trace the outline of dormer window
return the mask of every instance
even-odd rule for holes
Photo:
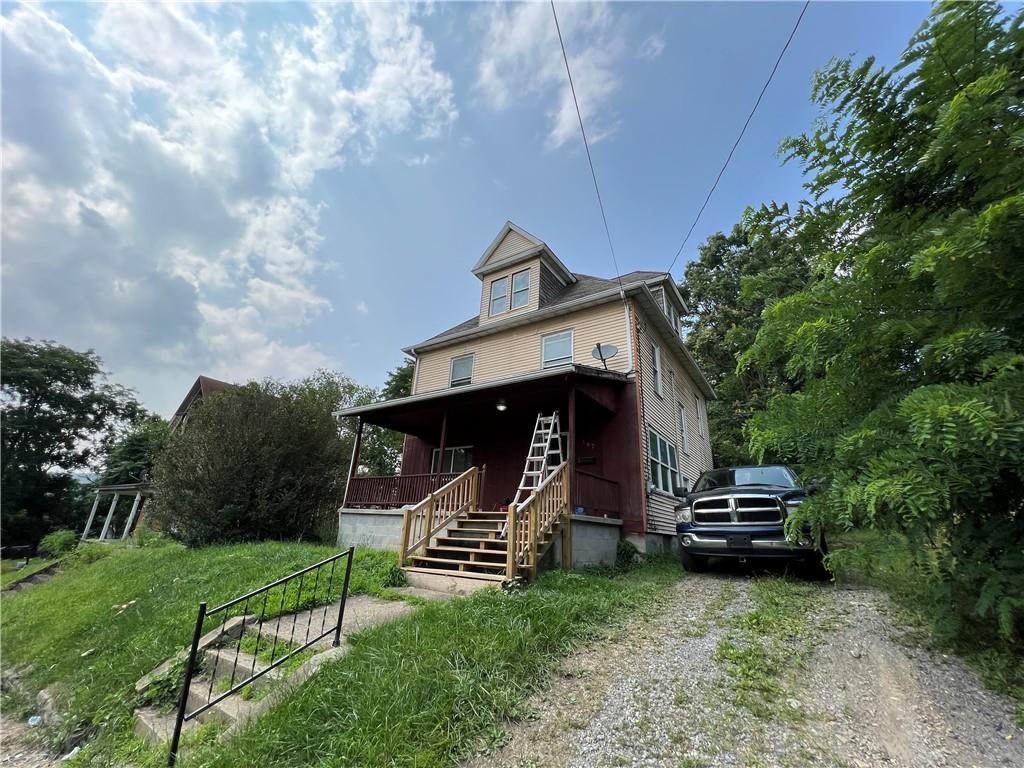
[[[490,316],[495,316],[508,310],[508,303],[509,277],[502,277],[491,282],[490,291]]]
[[[512,277],[512,293],[511,308],[516,309],[524,307],[529,303],[530,273],[529,269],[516,273]]]

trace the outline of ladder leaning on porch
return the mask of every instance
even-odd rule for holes
[[[548,418],[542,413],[538,413],[536,422],[521,481],[513,501],[517,506],[534,493],[546,478],[563,463],[558,412],[557,410]],[[552,455],[556,459],[551,462]]]

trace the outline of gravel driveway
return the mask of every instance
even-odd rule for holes
[[[508,726],[510,738],[504,749],[472,760],[470,768],[554,766],[597,768],[620,766],[695,768],[702,766],[784,767],[995,768],[1024,765],[1024,731],[1014,724],[1012,701],[982,688],[975,675],[954,659],[901,642],[904,631],[890,617],[885,596],[873,590],[846,590],[823,584],[809,585],[813,630],[796,640],[786,640],[785,652],[804,660],[781,673],[769,717],[758,716],[737,702],[736,685],[720,660],[721,647],[735,638],[735,619],[751,610],[757,578],[725,573],[688,576],[674,585],[665,610],[655,618],[636,622],[611,637],[564,662],[550,688],[532,702],[534,719]],[[747,638],[756,646],[759,637],[756,630]]]

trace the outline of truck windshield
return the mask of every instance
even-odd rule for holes
[[[789,468],[782,466],[760,466],[753,467],[721,468],[704,473],[698,480],[693,490],[699,492],[727,487],[763,485],[786,488],[799,488],[796,476]]]

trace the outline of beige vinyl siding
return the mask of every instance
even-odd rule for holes
[[[537,309],[539,305],[540,279],[541,264],[539,259],[533,259],[519,263],[512,267],[484,276],[481,294],[480,325],[484,325],[526,312]],[[490,316],[490,308],[491,286],[494,281],[504,278],[508,278],[506,306],[510,306],[512,290],[512,275],[526,270],[530,270],[530,289],[527,305],[514,309],[509,309],[497,315]]]
[[[679,476],[693,482],[703,471],[713,468],[707,425],[703,423],[699,428],[695,397],[700,392],[683,367],[681,349],[667,343],[650,328],[646,314],[634,305],[639,324],[638,332],[639,380],[645,422],[643,440],[645,448],[645,489],[650,480],[648,427],[652,427],[666,439],[673,440],[676,447]],[[647,504],[648,531],[667,534],[675,533],[674,498],[656,491],[649,492]],[[662,396],[656,395],[651,377],[654,369],[652,341],[661,348]],[[687,411],[689,444],[687,453],[682,452],[682,439],[678,410],[680,403]]]
[[[535,247],[535,243],[511,229],[502,240],[488,259],[484,266],[515,254],[529,249]]]
[[[628,372],[626,325],[622,304],[617,297],[613,301],[546,320],[522,326],[444,348],[423,353],[418,357],[416,393],[447,389],[449,382],[450,362],[452,358],[469,353],[474,353],[473,384],[502,379],[541,370],[541,338],[544,334],[573,329],[573,363],[597,367],[600,363],[592,358],[591,352],[598,342],[615,344],[620,353],[607,362],[610,370]]]
[[[562,283],[547,266],[541,263],[540,270],[539,306],[543,307],[549,304],[560,294],[564,287]]]

